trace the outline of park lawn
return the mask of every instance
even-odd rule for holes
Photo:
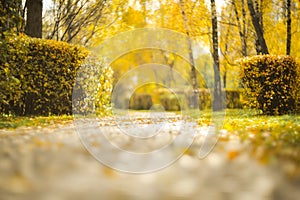
[[[255,157],[263,163],[268,163],[276,160],[282,163],[288,173],[292,175],[300,172],[300,115],[294,115],[270,116],[260,115],[257,111],[249,110],[227,110],[223,128],[231,134],[234,134],[240,138],[242,142],[249,144],[247,150]]]
[[[288,174],[292,175],[300,172],[300,115],[290,114],[291,115],[271,116],[261,115],[260,112],[256,110],[246,109],[228,109],[224,112],[217,112],[215,119],[222,122],[220,128],[221,128],[219,140],[224,141],[228,141],[232,138],[239,138],[242,143],[246,144],[246,151],[261,162],[266,164],[274,161],[282,163]],[[214,119],[212,119],[212,112],[204,111],[199,111],[192,117],[197,120],[199,125],[207,126],[213,123]],[[239,152],[235,152],[235,154],[239,154]]]
[[[73,117],[71,115],[53,116],[42,116],[26,117],[3,115],[4,116],[0,116],[0,129],[13,129],[21,127],[45,127],[50,125],[59,124],[63,124],[67,123],[72,122]]]

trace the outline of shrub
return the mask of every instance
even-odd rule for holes
[[[165,110],[172,111],[178,111],[181,109],[186,109],[188,108],[192,109],[195,107],[193,107],[195,99],[193,91],[185,91],[181,90],[175,91],[176,95],[171,93],[166,90],[161,90],[160,93],[161,97],[160,102],[165,109]],[[225,96],[226,94],[226,102],[227,108],[241,108],[243,107],[242,102],[242,96],[243,90],[239,89],[226,89],[222,91]],[[198,98],[199,108],[200,110],[211,109],[213,96],[211,95],[211,91],[208,89],[203,89],[203,88],[198,90],[199,100]]]
[[[24,20],[21,15],[22,5],[22,0],[7,0],[3,1],[3,0],[0,3],[0,35],[1,39],[6,33],[11,32],[9,33],[18,32],[22,31],[22,27],[24,24]]]
[[[130,100],[130,109],[139,110],[149,110],[152,106],[153,104],[151,95],[142,93],[144,94],[136,94],[132,95],[131,99]]]
[[[249,106],[257,108],[262,110],[264,114],[270,115],[285,114],[290,112],[295,111],[296,106],[295,99],[296,101],[297,79],[297,70],[298,66],[294,58],[287,56],[265,55],[260,55],[246,58],[241,61],[241,79],[245,87],[247,96],[249,100]]]
[[[212,105],[212,100],[210,92],[208,89],[200,89],[198,90],[199,96],[199,109],[201,110],[210,109]]]
[[[160,102],[162,106],[163,106],[166,111],[179,111],[181,110],[180,99],[178,99],[179,97],[174,94],[167,94],[169,95],[164,95],[164,96],[160,98]]]
[[[188,104],[189,102],[184,90],[181,88],[159,88],[158,90],[154,92],[154,95],[157,95],[158,102],[154,102],[158,104],[159,104],[167,111],[178,111],[186,109],[189,105]]]
[[[96,114],[99,115],[103,116],[107,115],[111,113],[111,97],[113,78],[113,71],[109,65],[106,65],[102,63],[102,65],[98,65],[102,68],[99,70],[100,76],[98,80],[97,90],[95,102],[96,110]]]
[[[0,65],[1,69],[0,73],[1,81],[1,100],[0,105],[2,113],[10,113],[18,115],[38,115],[61,114],[70,114],[72,106],[71,102],[73,85],[77,70],[89,52],[81,47],[70,45],[65,43],[31,38],[24,36],[11,36],[2,41],[0,45],[1,53]]]
[[[98,57],[93,54],[90,54],[78,71],[75,86],[73,90],[73,114],[88,115],[94,114],[98,116],[105,116],[111,114],[111,97],[113,77],[113,72],[109,65],[106,64],[102,59]]]
[[[222,92],[224,93],[225,91],[226,99],[226,107],[231,109],[236,108],[242,108],[241,98],[242,90],[236,89],[226,89],[226,90]]]
[[[0,92],[0,113],[23,115],[38,115],[61,114],[72,114],[72,92],[77,71],[82,64],[89,53],[85,48],[61,42],[31,38],[24,36],[10,36],[0,42],[0,81],[1,85]],[[103,107],[99,101],[102,97],[101,89],[99,89],[98,104],[98,109]],[[103,81],[99,83],[101,87],[107,81],[106,77],[102,77]],[[107,99],[103,102],[107,105]],[[108,69],[106,67],[103,72]]]
[[[226,107],[229,108],[233,109],[234,108],[242,108],[241,97],[241,95],[242,91],[238,89],[226,89],[222,91],[223,95],[227,96],[226,97]],[[200,89],[198,90],[199,96],[199,109],[201,110],[210,109],[212,108],[212,104],[213,98],[211,91],[208,89]]]
[[[297,76],[296,81],[297,79],[296,84],[296,93],[295,91],[296,95],[296,113],[300,114],[300,67],[298,64]]]

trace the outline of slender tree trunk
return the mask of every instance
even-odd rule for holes
[[[165,64],[169,66],[170,68],[170,76],[168,80],[168,85],[166,86],[171,87],[172,87],[172,82],[174,86],[175,84],[176,86],[176,81],[174,77],[174,70],[173,70],[176,58],[176,54],[175,57],[175,58],[171,60],[169,58],[164,51],[165,50],[160,50],[161,54],[165,61]]]
[[[184,4],[182,0],[180,0],[181,10],[182,16],[184,21],[184,25],[188,41],[187,42],[188,45],[189,59],[191,67],[191,70],[190,75],[192,83],[193,89],[198,89],[197,77],[196,73],[194,57],[193,55],[192,42],[190,36],[190,34],[188,26],[187,17],[184,8]]]
[[[244,57],[247,56],[247,49],[246,32],[246,28],[245,13],[244,4],[244,0],[242,0],[242,14],[243,20],[242,18],[243,23],[243,27],[241,24],[239,15],[235,1],[236,0],[232,0],[232,2],[234,9],[235,14],[238,25],[238,28],[241,42],[242,46],[242,54]]]
[[[213,111],[217,111],[222,110],[222,96],[221,87],[220,68],[219,59],[218,46],[219,48],[218,39],[218,33],[217,14],[215,0],[211,0],[211,4],[212,22],[212,35],[213,47],[214,73],[214,90],[213,107]]]
[[[42,38],[42,19],[43,1],[41,0],[28,0],[26,1],[27,13],[27,18],[25,30],[25,33],[31,37]]]
[[[67,31],[66,30],[67,38],[67,42],[68,40],[71,44],[72,37],[72,34],[73,30],[71,29],[73,29],[71,25],[74,17],[72,14],[73,13],[75,13],[71,10],[73,9],[71,4],[71,0],[68,0],[67,3],[67,9],[68,13],[70,13],[70,16],[69,14],[67,18],[66,21],[68,25],[69,25]],[[75,5],[74,5],[75,7],[77,6]]]
[[[254,6],[252,0],[247,0],[248,2],[248,6],[250,13],[252,21],[253,26],[254,26],[257,38],[257,42],[259,47],[257,50],[258,52],[256,53],[261,54],[269,54],[268,48],[264,37],[264,34],[261,20],[261,15],[260,17],[256,10],[255,12]]]
[[[286,3],[287,19],[287,32],[286,47],[286,54],[289,55],[290,55],[291,47],[291,36],[292,38],[291,31],[291,0],[287,0]]]
[[[241,0],[242,4],[242,15],[243,19],[242,17],[243,25],[243,47],[244,47],[243,52],[244,54],[242,55],[247,56],[248,54],[247,39],[246,26],[246,13],[245,4],[244,0]]]
[[[192,96],[192,100],[191,107],[194,108],[198,108],[199,106],[198,85],[197,76],[196,71],[194,58],[193,53],[192,43],[188,26],[188,22],[184,7],[184,3],[183,0],[180,0],[181,13],[184,21],[184,25],[187,37],[187,41],[189,57],[190,64],[191,68],[190,75],[191,80],[193,89],[194,91]]]
[[[227,86],[227,70],[225,70],[223,76],[223,85],[225,89]]]

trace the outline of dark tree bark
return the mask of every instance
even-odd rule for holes
[[[237,7],[235,1],[236,0],[232,0],[232,2],[234,9],[235,14],[238,25],[238,28],[241,42],[242,46],[242,54],[245,58],[246,57],[248,53],[247,46],[246,29],[246,13],[244,5],[244,0],[241,0],[242,6],[242,23],[241,25],[240,18]]]
[[[244,54],[246,57],[248,54],[247,39],[247,32],[246,17],[246,11],[245,4],[244,0],[241,0],[242,4],[242,15],[243,19],[242,17],[243,25],[243,41],[245,49],[243,50],[245,51]]]
[[[27,8],[27,19],[25,29],[25,33],[31,37],[42,38],[42,19],[43,1],[41,0],[27,0],[25,5]]]
[[[222,102],[223,99],[222,98],[221,83],[220,72],[219,55],[218,50],[219,46],[218,37],[218,33],[217,14],[215,0],[211,0],[211,4],[212,22],[212,35],[213,47],[213,51],[214,69],[214,90],[213,107],[213,111],[218,111],[223,109]]]
[[[262,18],[258,12],[254,9],[253,1],[251,0],[247,0],[248,2],[248,6],[250,13],[252,21],[252,23],[255,29],[257,40],[257,46],[258,44],[259,48],[257,48],[257,53],[260,54],[269,54],[268,48],[264,37],[264,34],[261,20]]]
[[[287,20],[287,25],[286,29],[287,31],[286,46],[286,54],[289,55],[290,55],[291,47],[291,36],[292,38],[291,29],[291,0],[287,0],[286,3]]]

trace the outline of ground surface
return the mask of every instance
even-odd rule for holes
[[[267,163],[262,163],[250,157],[248,143],[241,143],[238,138],[232,137],[226,140],[220,139],[211,153],[205,159],[199,159],[197,155],[201,141],[201,135],[194,134],[195,141],[191,148],[183,154],[183,156],[171,165],[156,172],[139,175],[118,172],[102,164],[93,157],[83,146],[72,122],[63,125],[55,124],[50,126],[30,128],[23,127],[12,130],[0,129],[0,200],[21,199],[62,200],[68,199],[72,200],[81,199],[217,199],[251,200],[270,199],[281,200],[298,199],[300,195],[300,176],[296,173],[290,177],[279,161],[275,160]],[[177,116],[173,115],[167,119],[165,126],[166,130],[163,137],[159,137],[150,143],[145,145],[153,147],[172,135],[181,134],[176,132]],[[117,143],[124,144],[129,148],[134,144],[119,134],[113,135]],[[107,127],[108,134],[114,134],[114,124],[99,120],[99,127]],[[140,120],[140,124],[149,124],[147,120],[136,116],[136,120]],[[101,149],[101,145],[95,140],[94,147]],[[86,129],[87,135],[92,133],[92,129]],[[108,156],[112,157],[116,156],[112,151]],[[85,132],[84,128],[81,133]]]

